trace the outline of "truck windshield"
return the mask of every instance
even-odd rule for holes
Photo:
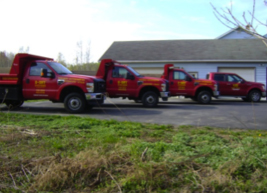
[[[72,72],[64,66],[62,64],[54,62],[48,62],[48,63],[57,73],[61,75],[68,74],[72,74]]]
[[[128,66],[128,69],[138,77],[144,77],[141,75],[137,72],[131,67]]]

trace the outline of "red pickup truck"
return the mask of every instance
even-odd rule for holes
[[[192,77],[192,76],[182,69],[176,68],[175,69],[173,64],[165,64],[164,69],[164,74],[161,76],[169,81],[169,85],[170,95],[173,96],[184,96],[187,98],[192,98],[190,99],[200,102],[198,103],[206,104],[211,102],[211,98],[213,97],[217,97],[219,95],[218,86],[216,82],[211,80],[200,79],[196,79]]]
[[[261,97],[266,97],[266,94],[265,85],[260,83],[254,82],[250,82],[245,80],[241,77],[238,75],[234,73],[216,72],[209,72],[211,73],[207,74],[207,79],[217,81],[219,85],[220,96],[235,97],[239,97],[243,99],[245,101],[251,101],[256,102],[260,101]]]
[[[146,77],[141,75],[133,69],[127,65],[123,65],[116,61],[111,59],[102,59],[98,70],[96,76],[106,81],[106,86],[107,96],[111,98],[115,98],[120,97],[127,98],[131,100],[140,101],[142,102],[144,106],[149,107],[155,107],[158,103],[159,98],[162,98],[164,101],[168,99],[168,83],[165,79],[152,77]]]
[[[9,74],[0,74],[0,103],[5,103],[9,108],[13,108],[21,106],[25,100],[40,99],[48,99],[54,102],[60,102],[64,103],[65,109],[71,113],[80,113],[87,107],[91,107],[99,102],[102,103],[105,96],[105,80],[91,76],[77,75],[74,74],[61,64],[56,62],[51,58],[27,54],[17,54],[15,57]]]

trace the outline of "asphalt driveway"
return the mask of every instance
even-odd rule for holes
[[[244,102],[240,99],[231,99],[223,100],[217,99],[213,100],[211,104],[205,105],[199,104],[188,99],[171,98],[166,102],[160,102],[157,108],[144,108],[141,103],[136,103],[127,99],[123,100],[121,99],[110,99],[108,98],[103,106],[94,108],[78,115],[79,116],[86,116],[99,119],[113,119],[121,121],[130,121],[146,123],[168,124],[175,125],[185,125],[206,126],[219,127],[231,129],[233,128],[248,129],[260,129],[267,130],[267,101],[265,100],[258,103],[254,103]],[[69,115],[65,110],[62,103],[53,103],[49,101],[44,101],[40,102],[27,102],[20,108],[9,112],[36,114],[65,115]],[[0,107],[2,112],[8,112],[7,108],[2,104]]]

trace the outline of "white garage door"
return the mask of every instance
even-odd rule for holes
[[[218,72],[228,72],[235,73],[242,77],[243,78],[248,81],[255,81],[255,68],[233,68],[223,67],[219,67],[218,70]]]

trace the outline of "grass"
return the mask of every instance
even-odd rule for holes
[[[163,193],[174,192],[267,192],[267,173],[266,169],[267,159],[267,132],[254,130],[232,130],[209,127],[198,127],[187,125],[176,127],[168,125],[145,124],[129,122],[120,122],[113,120],[101,120],[71,116],[48,116],[26,115],[0,112],[0,192],[110,192],[159,192]]]

